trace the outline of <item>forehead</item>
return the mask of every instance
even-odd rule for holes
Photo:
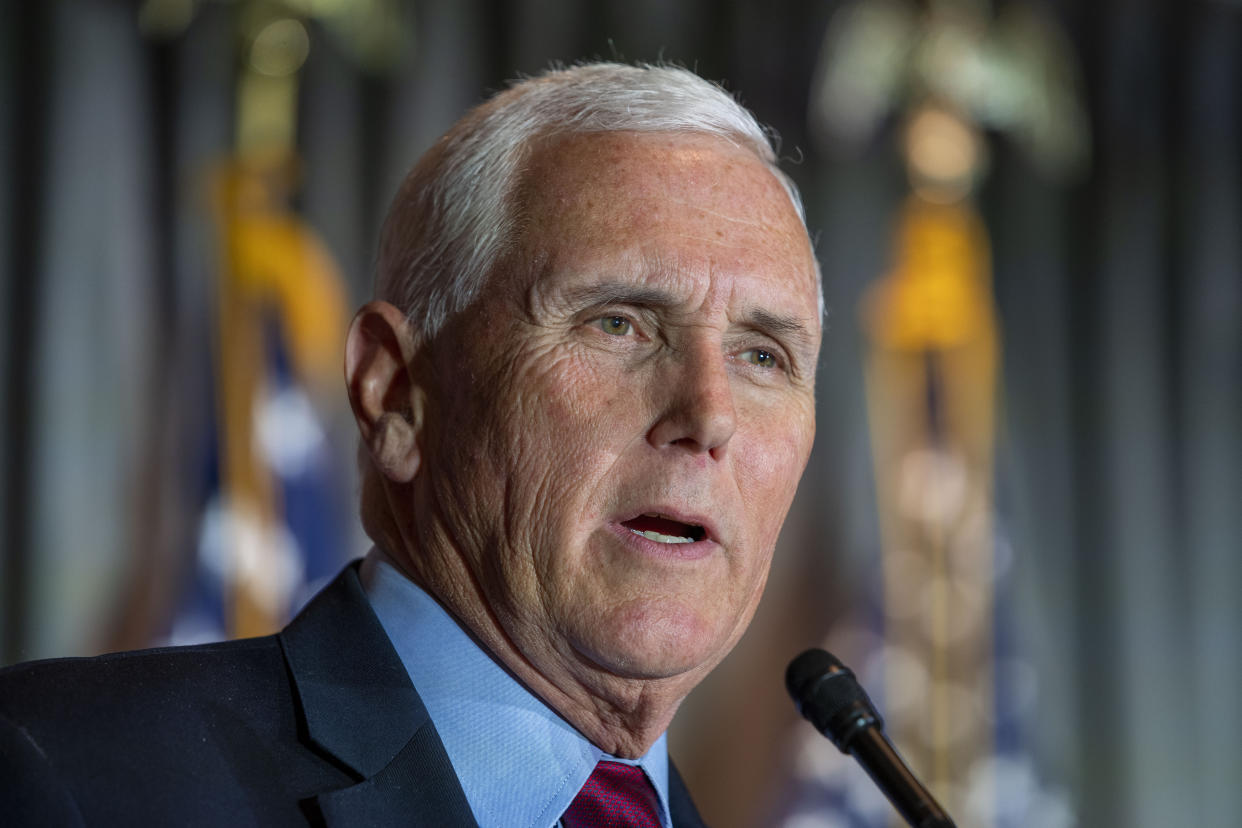
[[[756,280],[794,304],[811,303],[807,315],[817,315],[817,288],[814,259],[804,227],[779,179],[761,159],[720,137],[700,134],[616,132],[556,137],[543,143],[532,155],[521,193],[524,220],[523,253],[540,259],[543,273],[574,272],[607,261],[610,267],[639,271],[646,277],[728,276],[731,283]]]

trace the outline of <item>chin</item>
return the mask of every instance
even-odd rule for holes
[[[631,602],[608,618],[598,620],[583,636],[584,649],[596,664],[623,678],[655,680],[706,673],[728,652],[723,619],[707,619],[689,607],[668,605],[665,601],[651,607],[649,602]]]

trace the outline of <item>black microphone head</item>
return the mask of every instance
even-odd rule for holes
[[[855,678],[854,674],[833,655],[821,649],[810,649],[795,658],[788,667],[786,673],[786,687],[800,713],[841,750],[847,753],[850,741],[860,730],[870,727],[882,729],[883,723],[866,693]]]

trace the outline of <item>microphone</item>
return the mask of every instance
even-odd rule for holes
[[[912,828],[955,828],[953,821],[914,776],[883,733],[883,722],[864,690],[856,680],[854,674],[833,655],[821,649],[810,649],[795,658],[786,670],[786,687],[800,713],[843,752],[853,756]]]

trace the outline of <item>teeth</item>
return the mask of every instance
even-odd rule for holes
[[[631,529],[632,532],[654,541],[667,544],[692,543],[694,538],[666,535],[653,531],[642,531]]]

